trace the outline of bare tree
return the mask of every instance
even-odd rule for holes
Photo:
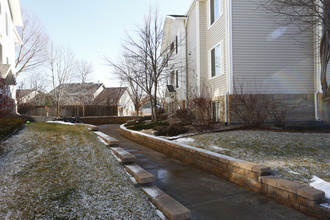
[[[127,34],[127,40],[122,45],[125,57],[134,61],[134,71],[128,73],[125,69],[126,65],[122,66],[122,62],[116,63],[106,58],[107,63],[111,66],[115,68],[117,72],[121,72],[123,74],[131,81],[141,88],[149,97],[151,105],[152,115],[153,120],[157,121],[157,102],[159,82],[169,68],[168,68],[167,64],[173,52],[169,45],[165,50],[162,50],[163,24],[156,9],[156,11],[150,11],[148,15],[145,18],[144,24],[137,26],[136,35],[131,35]],[[164,55],[168,53],[168,57]]]
[[[47,58],[48,41],[49,41],[48,35],[45,30],[45,29],[41,23],[37,18],[25,11],[22,11],[23,22],[23,26],[18,28],[18,33],[23,43],[17,47],[16,56],[15,67],[17,71],[15,76],[19,76],[23,72],[28,72],[42,65],[46,62]]]
[[[88,79],[88,78],[93,72],[94,71],[92,63],[89,62],[84,60],[82,60],[78,62],[77,67],[77,77],[82,83],[86,83]]]
[[[289,24],[293,23],[298,25],[302,31],[312,31],[318,39],[316,41],[319,47],[320,62],[321,66],[320,79],[321,84],[323,93],[323,98],[329,97],[329,88],[328,83],[326,78],[327,72],[327,68],[330,56],[330,0],[267,0],[266,3],[261,3],[262,6],[279,16],[282,21],[284,17],[286,23]]]
[[[52,92],[51,90],[52,95],[57,107],[57,116],[59,116],[59,110],[61,103],[61,101],[64,95],[64,84],[69,83],[73,78],[76,74],[77,68],[77,60],[75,56],[71,50],[66,48],[62,46],[56,46],[52,43],[50,50],[50,56],[48,61],[51,78],[52,86]]]

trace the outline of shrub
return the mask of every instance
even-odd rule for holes
[[[281,102],[270,101],[267,107],[268,114],[272,121],[276,127],[282,127],[282,129],[285,125],[285,121],[287,113],[288,108],[287,105],[286,105]]]
[[[195,128],[196,130],[201,131],[208,130],[212,128],[213,128],[212,108],[211,107],[211,99],[208,97],[196,97],[198,98],[194,98],[189,101],[189,106],[192,112],[193,116],[191,119],[192,124]]]
[[[190,110],[186,109],[180,109],[176,111],[175,118],[177,118],[180,122],[181,125],[191,125],[192,123],[192,114]]]
[[[135,130],[152,129],[153,129],[160,126],[168,126],[168,124],[169,123],[160,121],[156,122],[149,122],[141,121],[143,122],[139,122],[126,124],[126,126],[128,129]]]
[[[168,126],[160,126],[156,128],[157,132],[156,133],[157,136],[176,136],[187,132],[188,129],[186,127],[182,126],[179,124],[172,124]]]
[[[18,128],[23,125],[27,121],[23,118],[19,117],[15,116],[16,117],[1,117],[0,120],[0,140],[4,139],[6,137],[13,132]]]

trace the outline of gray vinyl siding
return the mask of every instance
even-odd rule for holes
[[[257,5],[260,0],[236,0],[232,2],[232,27],[233,75],[234,87],[238,88],[239,84],[250,84],[244,87],[255,87],[258,92],[281,94],[301,94],[312,93],[314,89],[314,73],[313,50],[313,43],[312,34],[296,34],[299,32],[295,26],[279,27],[274,21],[275,19],[270,12]],[[297,36],[302,38],[297,40]]]
[[[227,90],[226,85],[227,85],[226,80],[226,73],[227,69],[226,64],[226,55],[227,51],[226,44],[226,12],[227,14],[224,2],[223,0],[222,3],[223,13],[217,21],[215,21],[210,27],[210,18],[209,14],[210,8],[209,1],[205,1],[205,11],[208,15],[206,19],[207,23],[206,22],[207,27],[206,42],[205,40],[206,46],[206,53],[205,55],[208,59],[205,64],[206,66],[204,74],[208,81],[209,86],[212,97],[214,98],[225,94]],[[210,63],[211,65],[209,54],[211,49],[220,43],[222,41],[221,49],[223,53],[222,56],[221,65],[223,65],[223,73],[222,75],[211,78],[210,69]]]

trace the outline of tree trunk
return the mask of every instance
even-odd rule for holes
[[[321,70],[320,77],[323,94],[323,98],[324,100],[327,96],[328,90],[328,85],[326,77],[327,73],[327,68],[330,54],[330,50],[329,41],[330,37],[328,32],[323,30],[320,46],[320,52],[321,66]]]
[[[59,107],[59,101],[57,101],[56,105],[57,103],[57,117],[59,117],[59,109],[60,105]]]

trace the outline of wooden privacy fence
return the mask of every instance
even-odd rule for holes
[[[60,106],[59,112],[59,116],[69,116],[73,117],[78,116],[82,117],[95,116],[116,116],[118,115],[117,106],[115,105],[110,106],[96,105],[87,105],[83,106],[79,105],[68,105],[64,106]],[[22,115],[37,116],[57,116],[57,107],[55,106],[35,106],[21,105],[19,106],[18,107],[18,112]],[[48,111],[48,115],[47,114]]]

